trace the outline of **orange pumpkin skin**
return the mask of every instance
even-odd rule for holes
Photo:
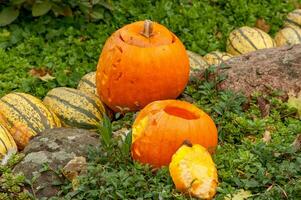
[[[148,105],[143,109],[140,112],[136,118],[132,128],[132,143],[131,152],[133,159],[143,163],[147,163],[155,167],[160,167],[169,164],[173,155],[185,140],[189,140],[193,144],[200,144],[209,150],[209,152],[213,153],[217,144],[218,138],[217,129],[212,119],[204,112],[193,105],[184,101],[172,100],[163,100],[161,101],[156,101]]]
[[[189,60],[184,46],[178,38],[165,27],[157,23],[153,23],[152,33],[149,38],[141,34],[144,26],[144,22],[140,21],[125,26],[114,33],[106,42],[98,62],[96,80],[97,90],[102,101],[109,107],[116,112],[134,111],[139,110],[152,101],[166,99],[174,99],[183,91],[189,79]]]
[[[169,171],[173,181],[177,189],[190,195],[202,199],[212,199],[216,193],[216,189],[218,184],[218,179],[217,170],[211,156],[205,148],[197,144],[192,146],[188,146],[184,145],[180,147],[172,157],[172,160],[169,166]]]

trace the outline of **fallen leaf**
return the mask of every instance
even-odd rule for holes
[[[70,74],[72,72],[68,69],[64,69],[66,70],[63,70],[66,75]]]
[[[29,73],[31,76],[36,77],[43,81],[47,82],[51,80],[55,79],[55,77],[51,76],[51,71],[49,69],[43,68],[38,69],[34,68],[30,70]]]
[[[271,139],[271,132],[266,130],[264,133],[262,140],[266,143],[269,143]]]
[[[262,30],[267,33],[269,32],[271,27],[270,26],[265,20],[266,19],[261,18],[257,19],[257,20],[255,24],[255,28],[256,27]]]
[[[301,119],[301,90],[298,95],[297,95],[293,93],[292,92],[288,94],[289,98],[287,103],[289,107],[292,107],[297,109],[299,118]]]
[[[217,39],[221,39],[223,36],[224,35],[220,32],[216,32],[215,36],[216,36]]]
[[[118,130],[113,132],[113,136],[114,138],[118,138],[122,140],[123,141],[124,141],[127,135],[130,131],[128,128],[122,128]]]
[[[250,142],[254,142],[258,139],[253,135],[248,135],[244,138],[247,140],[252,141]]]
[[[46,76],[39,77],[42,81],[47,82],[55,79],[56,78],[48,74],[44,75]]]
[[[32,68],[29,72],[30,75],[37,77],[44,76],[48,73],[49,73],[49,70],[45,68],[41,68],[37,69],[38,68]]]
[[[294,152],[298,152],[301,148],[301,134],[298,134],[296,138],[292,144],[292,147]]]
[[[233,196],[228,195],[223,199],[226,200],[244,200],[252,196],[252,193],[250,191],[246,191],[246,190],[241,189],[237,191]]]
[[[72,182],[73,190],[75,190],[78,188],[79,184],[78,179],[77,179],[79,175],[86,174],[87,172],[87,165],[86,158],[81,156],[82,157],[75,157],[66,164],[62,171],[64,176],[70,181]]]
[[[301,9],[301,3],[297,2],[298,1],[293,1],[294,7],[297,9]]]
[[[258,105],[261,112],[261,116],[264,117],[268,116],[270,111],[270,107],[269,103],[266,99],[262,97],[258,97],[257,100]]]

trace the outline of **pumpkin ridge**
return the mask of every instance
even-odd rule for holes
[[[264,46],[267,47],[267,44],[261,31],[262,30],[260,30],[256,28],[253,29],[256,30],[260,36],[263,42],[264,42]]]
[[[230,37],[228,41],[229,41],[229,44],[233,49],[235,51],[239,54],[242,54],[242,52],[240,51],[234,46],[232,41]]]
[[[6,128],[6,127],[0,124],[0,129],[4,130],[4,133],[7,133],[5,135],[8,140],[9,140],[11,145],[14,145],[15,142],[14,142],[13,138],[9,137],[9,134],[11,136],[9,132]]]
[[[82,81],[92,87],[96,87],[96,85],[89,80],[87,79],[82,79]]]
[[[248,37],[241,29],[237,29],[238,31],[245,40],[248,41],[248,42],[255,50],[259,50],[258,49],[255,45]]]
[[[28,119],[28,117],[21,112],[13,105],[6,101],[7,100],[0,99],[0,101],[1,101],[12,110],[16,113],[24,120],[28,127],[30,129],[36,133],[39,133],[39,130],[35,128],[35,127],[32,121]],[[13,122],[12,124],[14,124]]]
[[[74,120],[70,119],[68,119],[62,115],[58,114],[59,118],[63,121],[64,125],[70,126],[71,127],[75,126],[79,128],[90,129],[95,129],[98,127],[95,125],[83,122],[80,122],[80,123]]]
[[[87,94],[81,91],[76,91],[76,92],[72,90],[69,88],[65,88],[65,90],[73,94],[78,95],[85,98],[87,101],[95,107],[96,107],[99,112],[102,113],[106,110],[101,106],[103,105],[97,105],[97,104],[90,95]]]
[[[89,118],[93,118],[96,121],[100,120],[93,114],[94,113],[89,112],[86,110],[82,108],[78,107],[63,99],[55,95],[48,94],[47,96],[50,98],[54,99],[58,100],[57,101],[69,106],[75,110],[79,110],[80,112],[81,113],[89,117]]]
[[[8,149],[4,141],[3,141],[1,137],[0,136],[0,140],[4,147],[6,152],[8,151]]]
[[[296,29],[292,27],[290,27],[297,36],[299,41],[301,42],[301,37],[299,33],[298,34],[298,30],[297,32]]]
[[[45,114],[41,112],[41,108],[40,108],[29,100],[26,96],[19,93],[13,93],[16,95],[20,97],[26,101],[33,109],[38,115],[40,117],[42,125],[47,129],[51,128],[49,121],[49,119],[44,115]],[[44,110],[44,112],[48,112],[46,111]]]
[[[285,19],[285,21],[286,21],[300,28],[301,28],[301,25],[294,21],[290,19]]]

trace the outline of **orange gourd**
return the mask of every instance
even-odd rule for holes
[[[215,195],[218,183],[218,179],[217,170],[209,152],[202,146],[197,144],[192,146],[189,142],[184,145],[180,147],[172,157],[172,160],[169,166],[170,174],[175,185],[177,189],[192,196],[203,199],[212,199]]]
[[[148,105],[143,109],[141,111],[136,118],[132,128],[132,143],[131,152],[133,159],[143,163],[147,163],[155,167],[160,167],[169,164],[172,156],[182,144],[184,140],[188,140],[195,144],[199,144],[207,148],[212,153],[213,153],[217,144],[217,129],[212,119],[204,112],[192,104],[183,101],[175,100],[163,100],[161,101],[156,101]]]
[[[189,60],[184,46],[178,38],[164,26],[157,23],[146,20],[145,22],[139,21],[125,26],[118,30],[107,40],[100,56],[97,68],[96,80],[97,90],[101,100],[113,110],[117,112],[122,112],[139,110],[152,101],[166,99],[174,99],[184,90],[189,78]]]

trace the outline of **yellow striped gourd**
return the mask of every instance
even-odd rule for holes
[[[190,69],[190,75],[192,75],[196,72],[200,70],[205,69],[210,66],[208,64],[208,62],[207,64],[205,60],[204,60],[202,56],[194,52],[187,50],[187,53],[189,57]]]
[[[90,93],[98,95],[97,93],[96,84],[96,72],[94,71],[95,72],[91,72],[83,76],[81,80],[79,82],[77,89],[85,92],[90,92]]]
[[[0,99],[0,113],[6,118],[7,122],[7,128],[14,139],[19,149],[23,149],[28,143],[31,138],[44,130],[62,126],[60,122],[56,115],[47,109],[43,104],[41,100],[31,95],[23,93],[14,92],[8,94],[4,96]]]
[[[218,51],[214,51],[209,53],[204,56],[205,61],[210,65],[219,65],[225,61],[233,57],[231,54],[223,52]]]
[[[6,164],[7,161],[9,157],[13,154],[17,152],[17,148],[16,144],[14,140],[7,129],[6,128],[3,124],[0,124],[0,158],[1,164]]]
[[[289,13],[285,21],[285,27],[294,27],[301,28],[301,9],[297,9]]]
[[[279,31],[275,36],[275,41],[277,45],[277,46],[290,45],[297,44],[301,43],[301,29],[300,29],[296,27],[288,27]]]
[[[43,101],[44,104],[58,116],[61,120],[63,126],[70,127],[75,127],[89,129],[96,129],[98,124],[101,122],[105,113],[105,109],[102,103],[97,96],[91,93],[87,93],[76,89],[64,87],[58,87],[60,88],[55,88],[48,92]]]
[[[227,41],[227,52],[230,54],[234,55],[238,55],[247,53],[258,50],[259,49],[271,48],[276,46],[274,41],[268,34],[261,30],[257,28],[253,28],[246,26],[239,28],[231,32]]]

